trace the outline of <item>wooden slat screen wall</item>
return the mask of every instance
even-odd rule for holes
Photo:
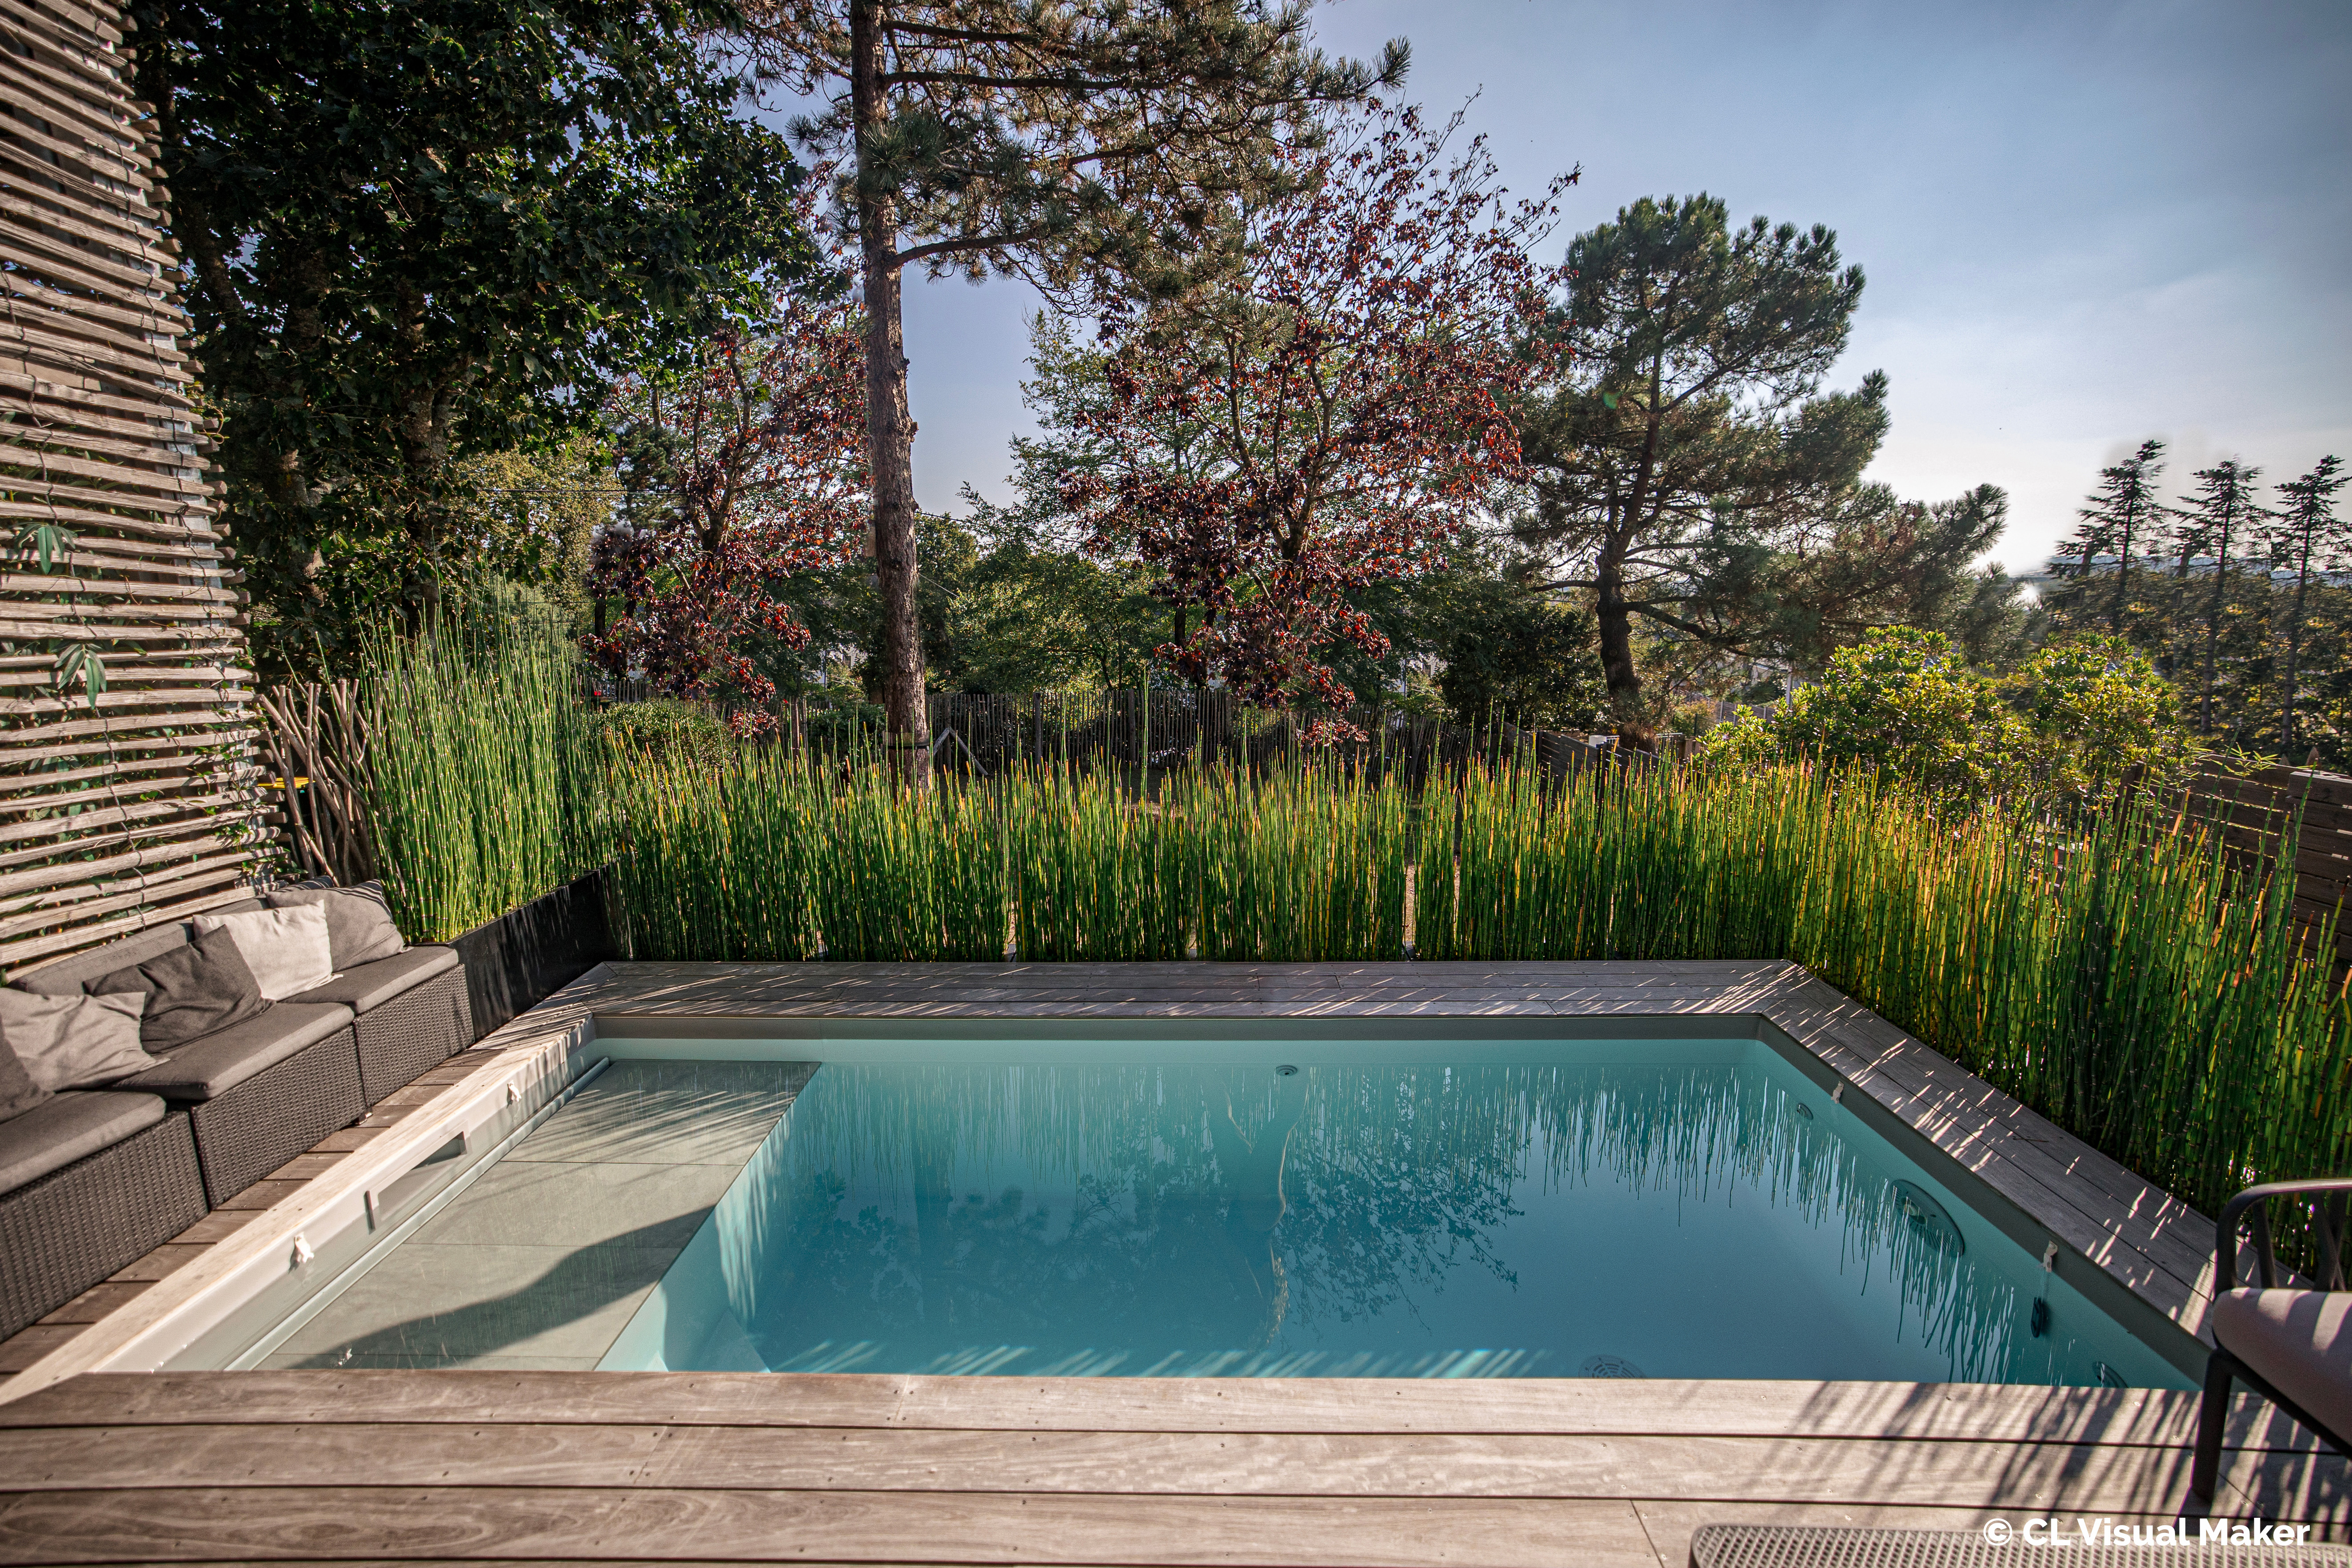
[[[2299,807],[2303,816],[2297,843],[2295,914],[2311,926],[2336,916],[2335,962],[2339,971],[2352,967],[2352,777],[2275,765],[2242,779],[2214,775],[2201,778],[2189,787],[2185,803],[2189,813],[2219,826],[2225,844],[2249,860],[2275,853],[2275,834]]]
[[[129,98],[123,21],[110,5],[89,8],[68,0],[0,0],[0,964],[12,969],[241,897],[248,870],[264,853],[241,605],[189,396],[193,368],[178,345],[189,328],[168,270],[178,265],[144,108]],[[55,689],[58,649],[75,642],[100,650],[106,679],[94,709],[81,685]],[[46,523],[71,531],[74,542],[44,571],[28,546],[29,531]]]

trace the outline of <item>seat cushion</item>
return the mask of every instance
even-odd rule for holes
[[[2217,1342],[2341,1437],[2352,1438],[2352,1292],[2239,1289],[2225,1293],[2213,1303],[2210,1322]]]
[[[36,968],[15,977],[11,984],[39,995],[73,995],[84,993],[88,982],[126,967],[135,966],[189,942],[189,931],[185,922],[171,922]]]
[[[124,1139],[162,1120],[167,1110],[162,1099],[142,1093],[68,1091],[58,1095],[25,1114],[0,1124],[0,1194],[10,1192]]]
[[[453,947],[424,946],[405,950],[394,956],[365,963],[333,977],[331,981],[289,1000],[299,1003],[334,1003],[363,1015],[425,981],[460,966],[459,955]]]
[[[236,942],[228,932],[200,933],[193,942],[86,983],[91,995],[139,993],[146,998],[140,1026],[140,1042],[151,1053],[169,1050],[258,1015],[267,1005]]]
[[[348,1006],[286,1002],[274,1004],[258,1016],[169,1052],[160,1065],[114,1087],[159,1094],[176,1101],[206,1101],[280,1061],[352,1025],[355,1015]]]

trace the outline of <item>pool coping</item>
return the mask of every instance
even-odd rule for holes
[[[181,1237],[167,1273],[22,1366],[0,1386],[0,1404],[87,1371],[155,1366],[263,1279],[301,1266],[303,1232],[347,1225],[374,1190],[463,1128],[481,1125],[511,1106],[551,1100],[604,1024],[655,1033],[689,1019],[735,1034],[783,1023],[782,1035],[821,1038],[828,1022],[1058,1019],[1274,1020],[1612,1019],[1660,1016],[1765,1039],[1898,1146],[1913,1141],[1947,1157],[1979,1210],[2192,1377],[2213,1280],[2212,1222],[1794,964],[1781,961],[1310,963],[697,963],[610,961],[415,1081],[386,1115],[324,1142],[320,1169],[289,1176],[276,1201],[202,1242]]]

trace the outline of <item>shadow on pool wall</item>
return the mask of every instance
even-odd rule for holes
[[[1367,1066],[1140,1062],[1130,1041],[1105,1064],[835,1062],[822,1068],[601,1363],[605,1368],[1150,1375],[1830,1377],[2185,1386],[2176,1371],[1755,1040],[1562,1046],[1565,1062],[1478,1062],[1475,1041],[1433,1043],[1430,1064]]]

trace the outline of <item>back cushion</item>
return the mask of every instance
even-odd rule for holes
[[[167,1050],[256,1016],[267,1005],[256,978],[233,938],[226,931],[200,934],[193,942],[89,983],[92,994],[142,994],[147,998],[139,1034],[145,1049]]]
[[[51,1091],[99,1088],[157,1065],[141,1047],[139,1029],[144,997],[137,994],[50,996],[0,987],[0,1035],[36,1085]]]
[[[24,990],[41,995],[64,996],[82,994],[88,983],[126,967],[133,966],[187,943],[190,932],[184,922],[173,922],[46,964],[15,977],[12,983]]]
[[[272,910],[316,905],[325,912],[334,970],[340,973],[365,963],[394,956],[404,950],[405,942],[392,919],[381,881],[370,880],[348,889],[296,887],[273,890],[266,898]]]

